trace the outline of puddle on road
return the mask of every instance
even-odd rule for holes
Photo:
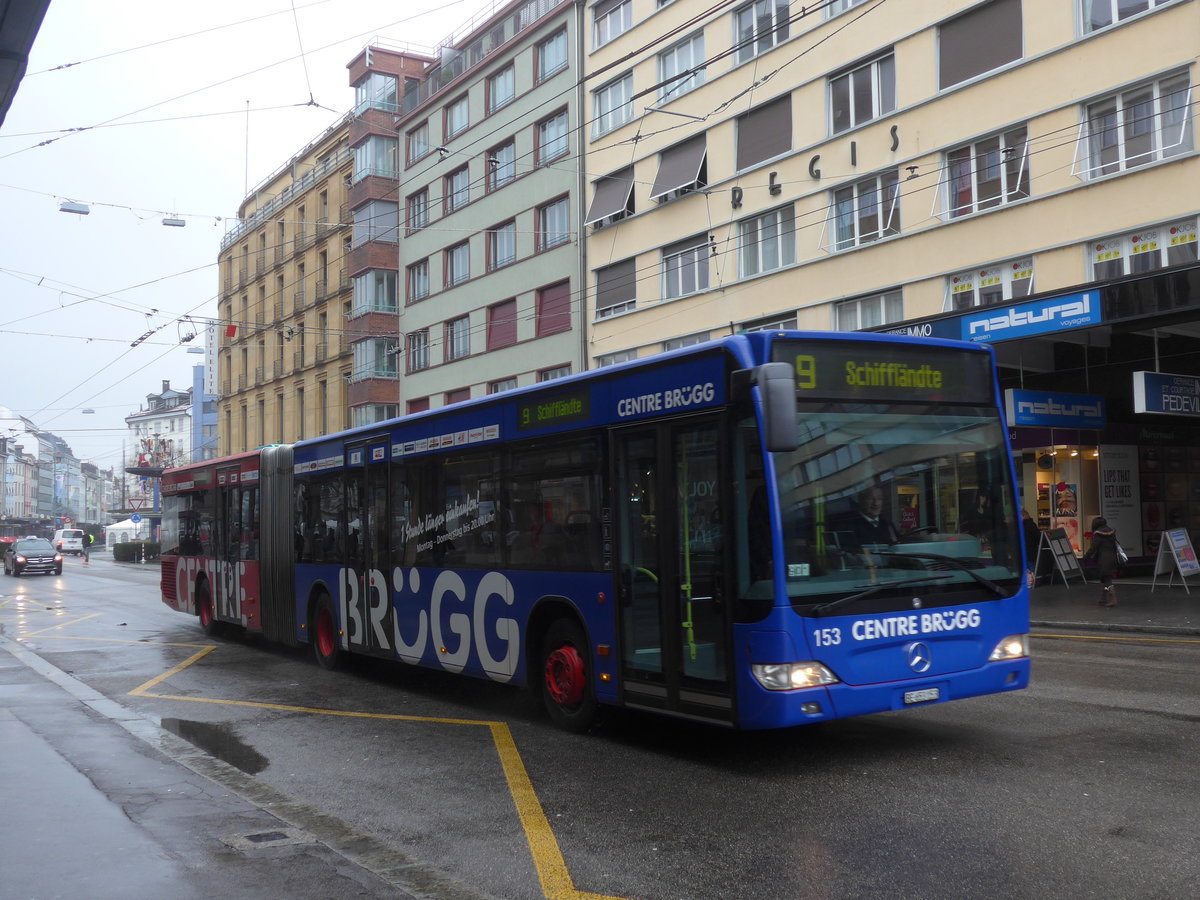
[[[238,738],[231,726],[172,718],[163,718],[161,722],[164,729],[182,738],[215,757],[249,774],[256,774],[267,767],[269,760]]]

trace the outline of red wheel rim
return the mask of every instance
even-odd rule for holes
[[[545,680],[548,694],[555,703],[564,706],[573,706],[579,704],[583,698],[585,682],[585,669],[583,660],[574,645],[563,645],[548,655],[545,667]]]
[[[332,655],[335,648],[335,642],[332,613],[327,609],[322,609],[318,612],[317,629],[317,648],[322,656],[327,657]]]
[[[211,599],[207,591],[203,591],[200,597],[199,604],[199,616],[201,624],[206,627],[212,622],[214,617],[212,608]]]

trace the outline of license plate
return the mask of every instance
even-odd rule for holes
[[[903,696],[903,701],[906,705],[911,704],[927,702],[936,700],[940,697],[940,692],[939,688],[930,688],[905,692]]]

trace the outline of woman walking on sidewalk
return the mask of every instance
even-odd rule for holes
[[[1117,603],[1113,574],[1118,562],[1118,543],[1115,531],[1103,517],[1097,517],[1093,522],[1091,542],[1084,559],[1095,561],[1103,591],[1099,604],[1108,607],[1115,607]]]

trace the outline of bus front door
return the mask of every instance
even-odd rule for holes
[[[734,716],[730,672],[730,630],[724,580],[724,548],[720,515],[724,485],[717,418],[630,429],[617,435],[615,447],[622,683],[624,704],[674,712],[689,717],[730,722]]]

